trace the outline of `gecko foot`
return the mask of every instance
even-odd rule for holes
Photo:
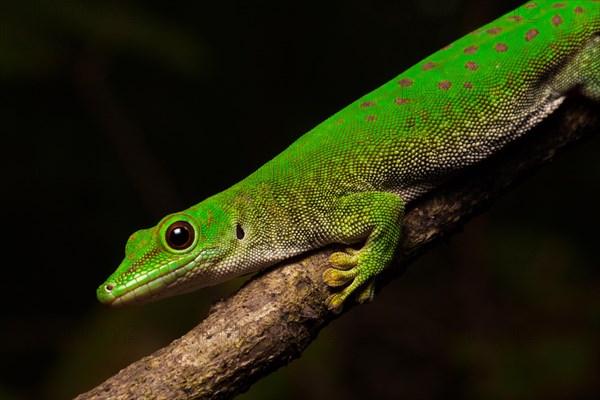
[[[339,252],[333,253],[330,257],[330,261],[332,268],[327,269],[324,273],[323,278],[326,284],[331,287],[338,287],[343,286],[354,280],[359,272],[356,268],[358,264],[357,250],[349,248],[344,252]]]
[[[323,275],[324,282],[329,286],[340,290],[326,298],[326,304],[329,310],[338,313],[342,310],[343,304],[349,296],[355,296],[358,302],[362,303],[372,300],[374,293],[374,281],[377,275],[389,265],[394,253],[401,232],[400,227],[404,210],[404,200],[395,194],[374,191],[374,192],[355,193],[338,199],[333,214],[332,226],[336,228],[336,237],[340,243],[358,243],[364,240],[362,247],[357,250],[350,248],[342,252],[333,253],[330,257],[331,268],[327,269]]]
[[[326,299],[326,304],[328,309],[336,313],[340,312],[346,299],[354,293],[358,303],[363,303],[370,302],[374,296],[374,278],[368,279],[372,275],[365,268],[365,264],[361,262],[361,251],[350,248],[343,252],[339,252],[333,253],[330,257],[330,261],[332,268],[327,269],[323,275],[324,282],[329,286],[335,288],[345,286],[341,291],[333,294]]]

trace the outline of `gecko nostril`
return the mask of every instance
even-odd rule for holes
[[[114,289],[114,285],[110,284],[109,284],[105,286],[106,291],[110,291],[109,292],[113,290]]]

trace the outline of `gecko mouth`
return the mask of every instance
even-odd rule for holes
[[[201,252],[192,260],[180,266],[182,259],[173,260],[169,263],[163,265],[156,270],[147,273],[139,277],[130,280],[121,285],[117,284],[113,281],[108,281],[97,289],[97,297],[102,304],[116,308],[132,304],[143,304],[155,299],[182,293],[186,291],[187,285],[181,283],[191,280],[192,275],[197,275],[200,264],[204,268],[209,266],[200,260],[208,248]],[[182,288],[175,291],[164,291],[175,282]]]

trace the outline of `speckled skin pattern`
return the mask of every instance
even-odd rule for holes
[[[338,312],[348,296],[355,293],[359,302],[372,299],[374,278],[390,263],[399,237],[405,205],[434,187],[450,173],[484,159],[523,134],[557,108],[566,97],[574,93],[600,101],[600,1],[588,0],[559,2],[541,1],[527,4],[445,47],[379,88],[356,101],[304,135],[279,155],[242,181],[188,209],[165,217],[156,227],[136,232],[127,243],[125,260],[97,291],[99,301],[115,306],[149,301],[211,285],[270,266],[281,260],[332,243],[361,246],[331,256],[331,267],[323,274],[326,285],[341,288],[327,299],[327,307]],[[171,232],[183,220],[186,231]]]

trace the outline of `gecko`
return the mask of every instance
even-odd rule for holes
[[[530,2],[453,42],[335,114],[299,138],[286,149],[243,180],[189,208],[166,216],[154,227],[135,232],[127,241],[124,259],[117,269],[96,291],[100,303],[115,307],[143,303],[209,286],[264,269],[291,257],[334,243],[343,244],[348,249],[332,253],[322,281],[334,291],[325,301],[328,310],[339,313],[350,296],[360,303],[373,300],[376,278],[391,262],[400,237],[403,217],[407,205],[438,186],[454,173],[489,157],[524,134],[557,109],[568,96],[582,96],[600,102],[600,0],[542,1]]]

